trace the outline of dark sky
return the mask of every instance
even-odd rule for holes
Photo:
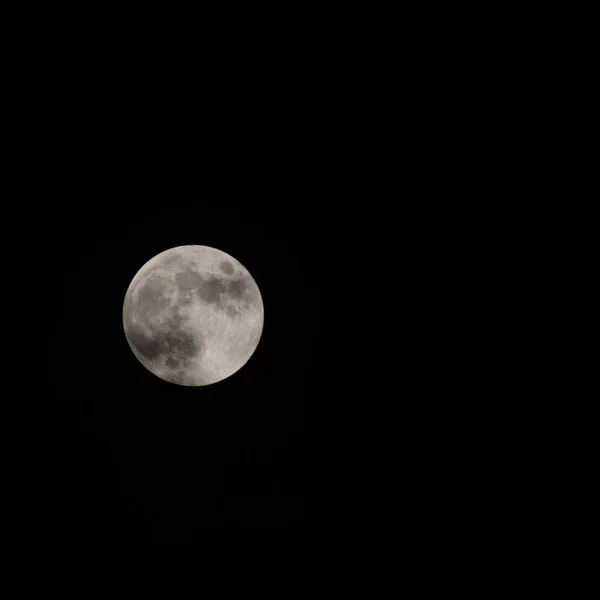
[[[48,337],[50,398],[57,408],[59,426],[49,448],[49,480],[45,510],[49,529],[80,542],[139,541],[153,543],[193,543],[205,528],[258,527],[304,528],[307,443],[305,422],[308,398],[316,395],[322,375],[315,356],[322,324],[318,237],[299,213],[246,216],[222,199],[220,210],[203,211],[199,202],[189,200],[167,206],[161,215],[129,217],[123,214],[113,227],[85,228],[66,234],[59,245],[52,322]],[[122,302],[131,279],[146,261],[167,248],[188,244],[209,245],[229,253],[245,265],[259,285],[265,306],[265,321],[261,341],[250,361],[234,377],[206,387],[179,387],[155,377],[140,364],[130,350],[122,328]]]

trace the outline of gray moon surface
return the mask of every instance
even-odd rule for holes
[[[125,296],[123,308],[123,327],[131,350],[144,367],[165,381],[184,386],[202,386],[212,384],[228,378],[244,366],[256,349],[261,337],[264,320],[264,307],[258,285],[245,267],[233,257],[220,250],[208,246],[188,245],[169,249],[157,255],[144,264],[131,281]]]

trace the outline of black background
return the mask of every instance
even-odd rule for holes
[[[317,398],[322,375],[316,355],[321,327],[322,288],[318,274],[319,238],[314,219],[301,209],[282,206],[261,213],[258,203],[243,211],[216,188],[209,199],[187,194],[183,198],[172,187],[172,201],[147,188],[148,204],[136,198],[122,212],[113,208],[109,218],[93,229],[94,211],[82,214],[75,227],[65,226],[52,248],[57,267],[48,280],[53,289],[52,327],[48,333],[48,390],[58,423],[52,423],[46,460],[45,523],[57,534],[85,542],[130,540],[163,543],[195,542],[204,528],[269,527],[304,527],[307,447],[305,420],[308,397]],[[163,250],[183,244],[211,245],[232,255],[248,268],[260,287],[265,307],[265,323],[260,343],[248,363],[233,376],[217,384],[201,387],[176,386],[160,379],[142,367],[129,348],[122,326],[122,305],[129,282],[145,262]],[[273,193],[265,199],[273,203]]]

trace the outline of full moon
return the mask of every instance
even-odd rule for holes
[[[123,308],[123,327],[131,350],[144,367],[165,381],[184,386],[204,386],[226,379],[243,367],[255,351],[262,333],[264,317],[263,301],[257,284],[246,268],[233,257],[217,249],[205,246],[189,245],[169,249],[157,255],[142,266],[131,282],[125,296]]]

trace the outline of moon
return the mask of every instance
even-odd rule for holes
[[[144,264],[133,278],[126,292],[123,307],[123,324],[126,337],[132,352],[145,368],[163,380],[182,386],[203,386],[213,384],[231,376],[244,366],[257,348],[262,332],[264,320],[264,308],[261,294],[255,280],[241,263],[225,252],[208,246],[188,245],[169,249],[157,255]]]

